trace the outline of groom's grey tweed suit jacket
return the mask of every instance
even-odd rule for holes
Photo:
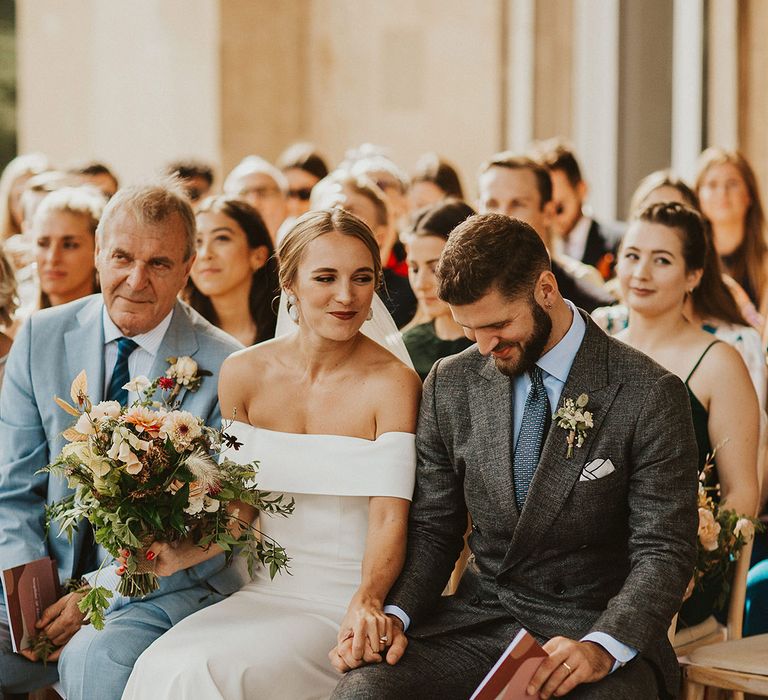
[[[670,694],[677,693],[678,664],[667,639],[667,630],[693,572],[697,526],[697,452],[686,389],[679,379],[642,354],[607,336],[584,314],[588,326],[559,401],[587,393],[595,425],[569,460],[566,455],[566,431],[553,421],[522,512],[518,514],[513,491],[511,381],[496,369],[493,359],[482,357],[475,346],[437,363],[425,383],[417,436],[417,481],[411,511],[406,565],[386,602],[400,607],[411,617],[410,635],[418,637],[467,628],[491,619],[510,617],[542,639],[558,635],[579,639],[591,631],[601,631],[638,650],[651,662]],[[473,555],[456,596],[440,598],[460,550],[469,512],[472,523],[470,545]],[[608,458],[616,471],[595,481],[579,481],[583,467],[592,460]]]

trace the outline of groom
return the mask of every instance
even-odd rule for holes
[[[667,639],[668,625],[679,607],[695,561],[697,453],[686,390],[680,380],[643,355],[610,338],[559,293],[544,244],[529,225],[499,214],[473,216],[454,230],[438,263],[439,292],[476,346],[437,363],[425,383],[417,437],[418,465],[405,566],[383,609],[396,619],[385,662],[369,648],[360,660],[349,639],[330,653],[335,667],[346,672],[333,696],[337,700],[374,698],[467,699],[522,626],[536,636],[549,654],[532,679],[528,692],[539,697],[616,698],[674,697],[679,685],[678,663]],[[471,517],[470,562],[455,596],[441,597],[461,548],[468,513]],[[560,408],[572,416],[578,407],[565,404],[584,395],[592,424],[571,436],[551,415]]]
[[[94,544],[91,529],[81,524],[71,543],[44,530],[44,507],[71,494],[64,479],[37,472],[59,454],[65,442],[61,434],[74,420],[54,403],[54,394],[68,399],[72,379],[85,368],[93,404],[107,398],[124,404],[137,398],[122,388],[129,378],[144,375],[154,379],[167,373],[169,357],[190,357],[199,369],[212,372],[195,392],[182,388],[178,395],[181,407],[215,426],[220,420],[217,392],[218,370],[225,358],[241,346],[177,299],[194,261],[196,226],[191,206],[181,192],[164,184],[119,190],[105,209],[97,231],[96,264],[103,293],[34,314],[22,328],[10,353],[0,400],[0,568],[14,567],[48,555],[56,560],[60,578],[92,578],[106,553]],[[67,699],[119,699],[136,658],[159,635],[182,618],[238,589],[246,581],[238,567],[225,567],[223,554],[193,567],[189,561],[174,562],[174,575],[161,575],[169,564],[162,553],[157,560],[161,589],[146,600],[114,600],[103,632],[84,625],[77,605],[83,593],[68,593],[43,613],[43,630],[60,648],[45,667],[11,652],[5,609],[0,603],[0,694],[25,692],[52,683],[59,673]],[[99,574],[98,585],[115,584],[114,566]],[[191,371],[195,366],[187,360],[184,365]]]

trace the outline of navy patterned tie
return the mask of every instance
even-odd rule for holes
[[[128,390],[121,388],[130,380],[129,373],[128,361],[130,354],[139,346],[136,342],[129,338],[122,337],[117,340],[118,346],[118,351],[107,394],[107,400],[112,400],[117,401],[123,406],[127,406],[128,394]]]
[[[521,512],[535,471],[538,464],[545,435],[551,422],[549,403],[542,377],[542,371],[537,365],[529,373],[531,380],[531,386],[526,400],[519,434],[514,453],[513,471],[515,498],[518,509]]]

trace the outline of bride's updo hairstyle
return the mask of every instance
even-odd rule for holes
[[[363,242],[371,253],[376,289],[380,286],[382,275],[382,263],[378,245],[370,228],[360,218],[339,207],[330,209],[308,212],[300,217],[279,245],[277,253],[280,268],[279,278],[281,289],[288,289],[296,278],[297,272],[307,246],[316,239],[324,235],[334,232],[354,237]]]

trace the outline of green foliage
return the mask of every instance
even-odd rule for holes
[[[112,591],[105,588],[97,586],[88,590],[85,595],[78,603],[78,607],[85,616],[85,623],[90,622],[96,630],[102,630],[104,626],[104,614],[109,604],[109,600],[113,595]]]

